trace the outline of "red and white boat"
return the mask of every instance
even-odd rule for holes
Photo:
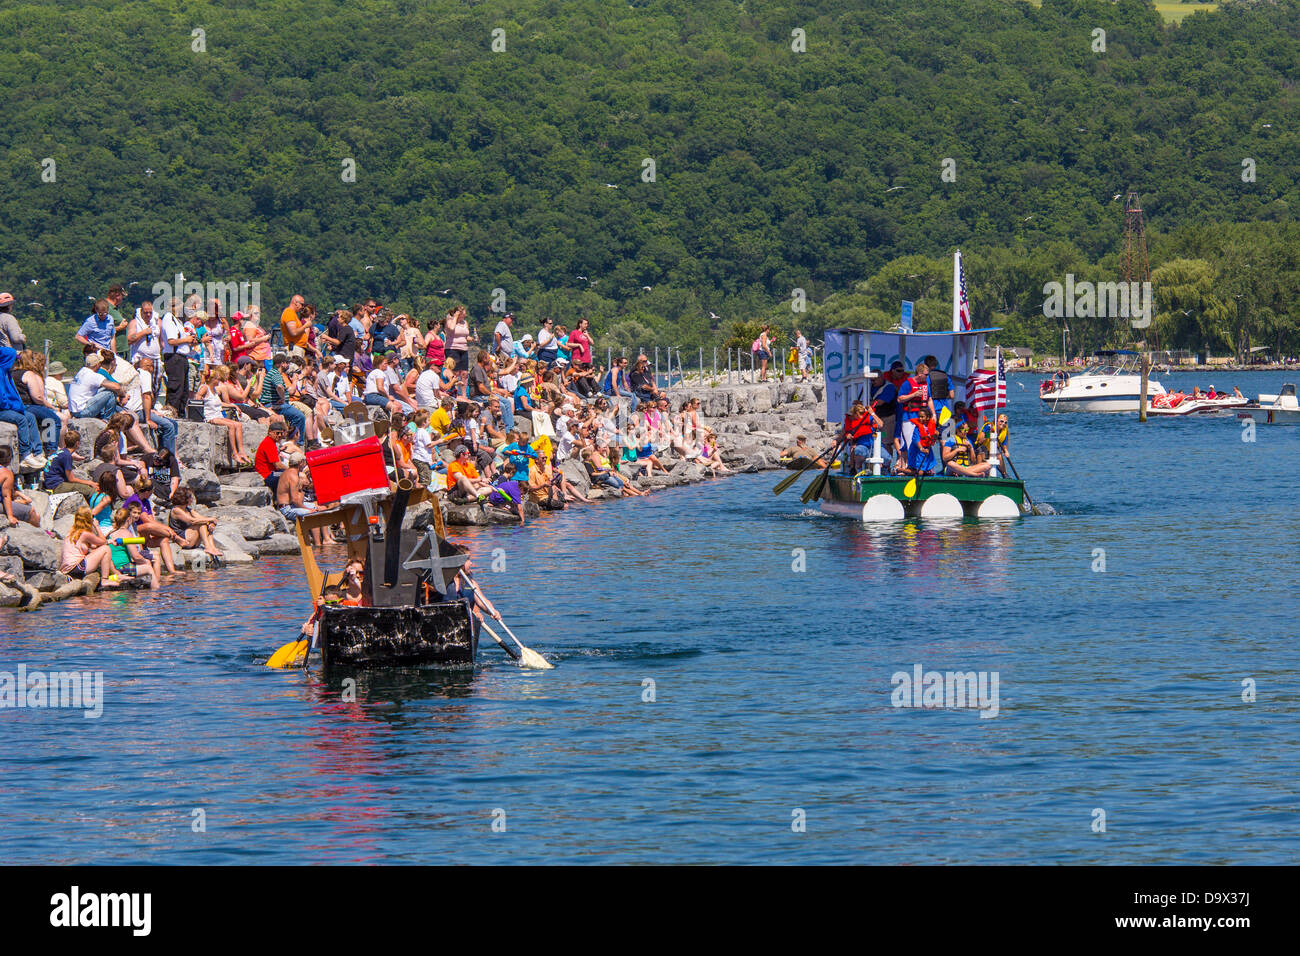
[[[1180,392],[1151,395],[1148,415],[1165,417],[1212,416],[1233,416],[1236,410],[1250,404],[1244,396],[1226,395],[1217,395],[1213,398],[1188,395]]]

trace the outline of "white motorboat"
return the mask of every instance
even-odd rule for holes
[[[1152,396],[1148,410],[1148,415],[1160,417],[1181,417],[1200,416],[1223,417],[1233,415],[1237,409],[1247,406],[1249,402],[1244,396],[1226,395],[1217,395],[1213,398],[1185,394],[1181,392],[1175,392]]]
[[[1141,374],[1137,364],[1139,352],[1125,350],[1096,352],[1097,363],[1078,373],[1060,371],[1040,385],[1040,400],[1047,411],[1127,412],[1138,412],[1141,387]],[[1159,382],[1148,377],[1148,398],[1165,394],[1166,390]]]
[[[1297,402],[1296,388],[1295,384],[1284,384],[1279,394],[1259,394],[1257,402],[1240,407],[1237,411],[1237,418],[1242,419],[1252,418],[1256,423],[1273,424],[1300,424],[1300,406]]]

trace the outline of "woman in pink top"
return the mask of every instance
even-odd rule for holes
[[[576,328],[569,334],[567,347],[571,352],[572,361],[576,364],[592,365],[592,343],[588,331],[589,321],[584,318],[579,320]]]
[[[468,359],[468,345],[471,335],[465,307],[460,307],[451,311],[444,320],[445,356],[455,361],[455,367],[464,383],[470,367]]]

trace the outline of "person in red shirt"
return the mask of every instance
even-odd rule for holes
[[[589,321],[584,318],[579,320],[576,328],[569,334],[567,346],[571,353],[571,360],[576,367],[592,365],[592,344],[588,331]]]
[[[286,426],[283,422],[275,421],[269,426],[267,435],[257,447],[254,460],[255,469],[269,489],[274,493],[277,489],[279,478],[283,471],[280,460],[279,444],[284,438]]]

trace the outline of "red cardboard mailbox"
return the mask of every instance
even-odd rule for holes
[[[308,451],[306,456],[318,502],[324,504],[338,501],[346,495],[369,490],[388,490],[390,486],[380,440],[373,436],[354,443]]]

